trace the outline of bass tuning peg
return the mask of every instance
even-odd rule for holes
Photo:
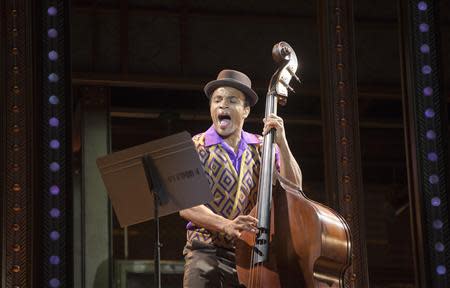
[[[291,68],[286,69],[288,70],[288,71],[296,81],[300,84],[302,84],[302,82],[299,77],[295,74],[296,73],[292,71]]]
[[[282,79],[280,81],[282,85],[289,89],[291,92],[295,93],[295,90],[287,83]]]

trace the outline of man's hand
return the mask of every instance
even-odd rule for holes
[[[234,238],[239,238],[241,235],[242,231],[248,231],[256,234],[258,231],[257,226],[258,220],[255,218],[249,215],[240,215],[233,220],[229,220],[229,222],[223,226],[223,231],[225,234],[230,236]]]
[[[284,123],[283,119],[274,114],[270,114],[268,117],[263,120],[264,124],[263,135],[266,135],[272,128],[276,129],[276,133],[275,142],[278,146],[280,150],[280,174],[292,182],[298,185],[301,190],[302,188],[302,174],[300,168],[291,151],[288,144],[286,137]]]
[[[202,227],[209,230],[217,232],[221,232],[234,238],[240,237],[242,231],[248,231],[254,233],[258,233],[257,224],[257,219],[251,216],[247,215],[243,215],[239,216],[232,220],[225,218],[220,215],[216,214],[210,209],[203,205],[199,205],[194,207],[179,211],[181,217],[185,218],[186,220],[191,221],[197,226]]]
[[[269,117],[263,119],[264,125],[263,132],[263,136],[266,135],[273,127],[276,131],[276,135],[275,142],[276,143],[280,146],[287,142],[285,133],[284,122],[282,118],[272,113],[272,114],[269,115]]]

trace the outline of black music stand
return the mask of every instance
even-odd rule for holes
[[[159,218],[182,210],[212,201],[213,198],[199,158],[189,133],[183,132],[110,154],[97,159],[97,164],[119,222],[122,227],[128,226],[150,220],[155,218],[155,287],[161,287],[160,262]]]

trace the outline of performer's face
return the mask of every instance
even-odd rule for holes
[[[245,104],[245,95],[239,90],[232,87],[221,87],[216,89],[211,97],[210,108],[210,112],[214,127],[218,134],[223,137],[227,137],[234,134],[240,134],[245,120],[249,114],[250,110],[249,106]]]

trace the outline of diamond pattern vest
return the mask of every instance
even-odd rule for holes
[[[258,181],[260,170],[260,144],[249,144],[242,155],[239,175],[236,171],[227,153],[220,144],[205,147],[205,134],[201,133],[192,138],[197,150],[210,186],[210,190],[214,197],[213,201],[205,205],[215,213],[229,219],[233,219],[240,215],[247,215],[256,204],[258,187]],[[234,249],[234,241],[223,233],[219,233],[202,228],[194,226],[187,230],[187,242],[189,243],[195,239],[207,243],[211,243],[220,247]],[[262,140],[261,136],[257,137]]]

